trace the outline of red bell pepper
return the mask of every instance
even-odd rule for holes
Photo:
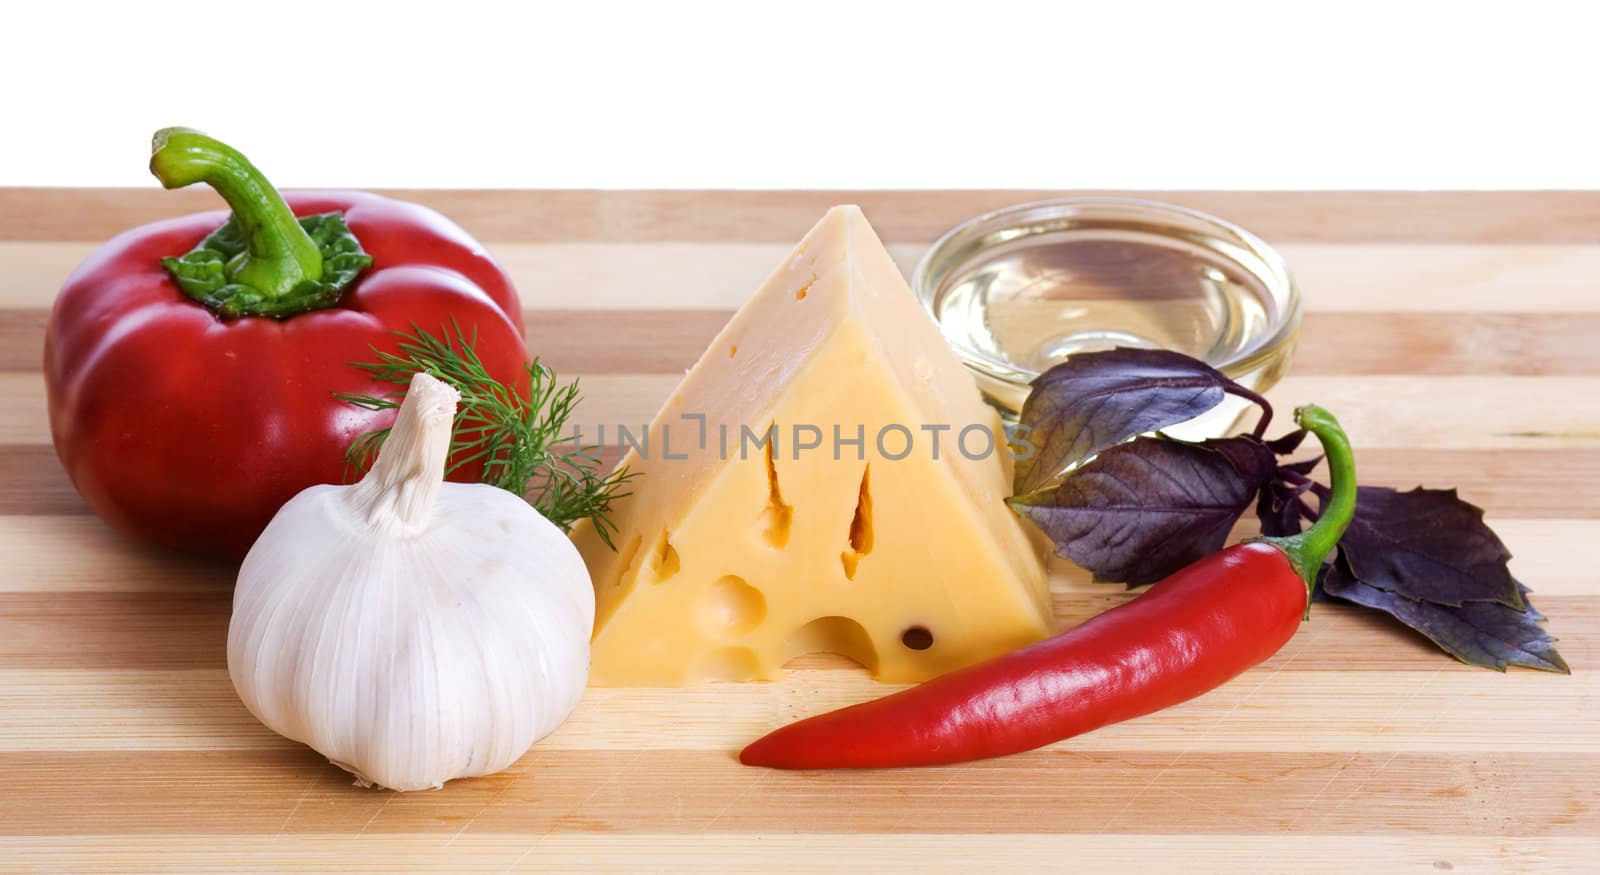
[[[419,205],[360,192],[320,192],[281,196],[239,152],[196,131],[174,128],[156,133],[150,169],[167,189],[203,182],[216,189],[233,211],[196,214],[128,230],[98,249],[69,277],[51,312],[43,355],[55,449],[79,493],[102,519],[131,536],[169,548],[230,559],[240,558],[284,501],[311,485],[345,480],[345,449],[362,433],[389,425],[394,411],[366,411],[336,399],[334,393],[382,394],[390,390],[350,363],[374,359],[373,348],[394,351],[394,330],[442,331],[456,320],[492,376],[515,386],[526,359],[518,297],[507,277],[480,244],[444,217]],[[476,471],[463,469],[455,477],[476,480]]]
[[[744,764],[784,769],[875,768],[948,764],[1017,753],[1178,704],[1217,687],[1277,652],[1298,629],[1323,560],[1339,541],[1355,510],[1356,485],[1350,445],[1333,417],[1319,407],[1305,407],[1295,413],[1298,421],[1321,440],[1332,472],[1332,494],[1318,522],[1306,532],[1288,538],[1265,538],[1231,547],[1197,561],[1155,584],[1136,600],[1107,611],[1058,636],[879,699],[818,715],[776,730],[746,747],[739,757]]]

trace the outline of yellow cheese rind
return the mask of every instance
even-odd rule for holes
[[[1011,475],[1002,447],[988,454],[977,431],[963,454],[956,443],[962,428],[978,423],[999,436],[999,422],[917,302],[858,208],[833,208],[719,335],[649,426],[646,453],[629,452],[620,463],[641,476],[614,510],[614,552],[585,524],[573,536],[592,573],[598,605],[591,680],[598,685],[678,685],[701,680],[775,679],[790,658],[824,649],[850,656],[885,681],[919,681],[1037,640],[1051,631],[1048,589],[1037,544],[1003,503]]]

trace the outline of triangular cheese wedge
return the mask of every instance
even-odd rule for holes
[[[718,336],[650,424],[642,451],[630,450],[620,463],[640,475],[615,508],[615,552],[586,524],[572,535],[590,568],[598,599],[591,681],[602,686],[677,685],[707,679],[774,679],[795,656],[818,651],[842,652],[887,682],[919,681],[1035,641],[1052,631],[1050,600],[1038,544],[1004,503],[1011,471],[998,419],[922,308],[858,207],[832,208]]]

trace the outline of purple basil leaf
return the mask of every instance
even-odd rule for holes
[[[1303,442],[1308,433],[1305,429],[1298,429],[1275,439],[1265,442],[1266,446],[1278,455],[1287,455],[1296,451]]]
[[[1302,476],[1309,476],[1312,471],[1321,463],[1323,457],[1320,455],[1309,459],[1291,463],[1285,463],[1279,467]]]
[[[1261,488],[1257,504],[1256,511],[1262,534],[1268,537],[1285,537],[1297,534],[1302,530],[1302,519],[1297,501],[1310,489],[1310,484],[1294,485],[1276,477]]]
[[[1243,480],[1258,486],[1274,478],[1277,466],[1274,455],[1259,438],[1248,435],[1241,435],[1230,438],[1212,439],[1202,442],[1201,446],[1224,456]]]
[[[1312,588],[1310,601],[1317,604],[1329,602],[1335,600],[1327,592],[1323,585],[1329,571],[1335,563],[1326,561],[1319,570],[1317,585]]]
[[[1162,437],[1144,437],[1109,448],[1065,477],[1055,488],[1009,499],[1008,503],[1046,533],[1055,544],[1057,554],[1091,570],[1098,581],[1122,581],[1131,586],[1154,582],[1221,548],[1235,522],[1274,471],[1274,455],[1256,438],[1241,436],[1195,444]]]
[[[1455,607],[1411,599],[1395,592],[1371,586],[1355,578],[1342,558],[1329,566],[1322,578],[1321,588],[1329,595],[1387,613],[1432,641],[1451,655],[1465,663],[1504,671],[1509,664],[1553,672],[1570,673],[1570,669],[1554,647],[1555,640],[1539,624],[1543,617],[1529,605],[1522,611],[1493,602],[1468,602]]]
[[[1415,489],[1404,493],[1386,487],[1359,487],[1355,515],[1340,543],[1342,557],[1355,577],[1365,584],[1409,599],[1456,607],[1468,602],[1494,602],[1521,613],[1526,607],[1508,567],[1509,551],[1484,522],[1482,510],[1460,499],[1454,490]]]
[[[1225,389],[1236,385],[1220,372],[1195,359],[1172,351],[1119,348],[1103,352],[1078,354],[1044,372],[1034,382],[1020,416],[1016,440],[1032,445],[1033,452],[1015,465],[1014,492],[1020,496],[1046,487],[1065,469],[1131,437],[1194,418],[1222,403]]]
[[[1547,617],[1533,607],[1527,596],[1532,590],[1519,582],[1518,587],[1519,595],[1521,596],[1526,607],[1526,614],[1532,619],[1541,622],[1547,621]]]

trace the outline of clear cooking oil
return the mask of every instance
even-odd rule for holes
[[[918,291],[946,338],[977,378],[988,399],[1006,415],[1019,412],[1033,377],[1074,354],[1122,346],[1171,349],[1208,362],[1248,388],[1262,392],[1279,378],[1288,361],[1298,320],[1298,297],[1280,259],[1258,240],[1220,220],[1178,208],[1144,202],[1107,199],[1047,202],[981,217],[940,240],[916,272]],[[1244,406],[1234,403],[1186,430],[1197,437],[1223,433]]]

